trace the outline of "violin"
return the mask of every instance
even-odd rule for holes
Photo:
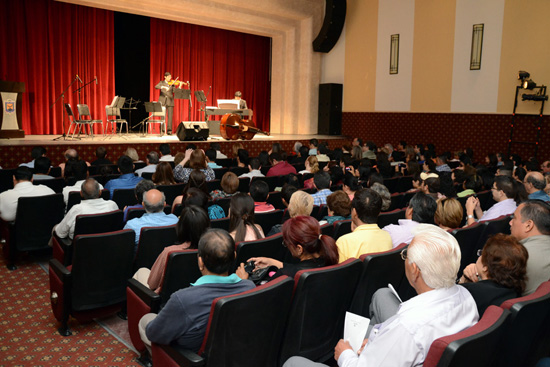
[[[240,116],[237,114],[228,113],[223,116],[220,123],[220,133],[223,138],[227,140],[250,140],[254,137],[256,133],[260,133],[269,136],[270,134],[269,132],[265,132],[257,128],[256,127],[254,122],[247,120],[242,120]]]
[[[172,86],[173,85],[178,87],[182,85],[190,86],[189,81],[185,82],[177,80],[179,79],[179,77],[174,80],[169,81],[168,84],[168,85]]]

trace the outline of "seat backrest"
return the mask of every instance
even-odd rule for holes
[[[326,205],[321,205],[318,210],[317,214],[314,217],[319,220],[320,220],[326,216],[328,216],[328,206]],[[312,215],[313,217],[313,212]]]
[[[169,225],[171,226],[145,227],[141,228],[140,236],[136,255],[134,268],[136,270],[142,267],[148,268],[150,269],[164,248],[175,244],[177,240],[176,225]]]
[[[278,176],[272,176],[268,177],[254,177],[252,178],[252,182],[256,180],[258,180],[266,182],[268,184],[270,193],[271,192],[274,191],[277,186],[279,178]]]
[[[231,166],[230,171],[234,173],[238,176],[242,175],[243,174],[248,173],[249,171],[248,167],[232,167]]]
[[[82,199],[80,192],[81,191],[73,191],[69,192],[66,210],[67,213],[74,205],[81,203]],[[101,191],[101,195],[99,196],[105,200],[110,200],[110,193],[109,191],[105,189]]]
[[[328,223],[324,223],[320,228],[323,235],[327,235],[332,237],[334,228],[332,224]]]
[[[168,257],[164,274],[164,280],[160,291],[161,303],[166,303],[172,294],[180,289],[188,287],[202,276],[197,263],[197,250],[184,250],[180,251],[172,252]]]
[[[119,209],[124,209],[124,207],[133,205],[138,204],[138,200],[137,200],[134,187],[127,189],[115,189],[113,192],[113,196],[112,200],[118,205]]]
[[[246,263],[249,258],[254,257],[266,257],[275,259],[281,261],[283,261],[289,250],[283,246],[283,242],[282,233],[279,233],[265,238],[252,241],[243,241],[236,244],[236,257],[234,270],[242,263]]]
[[[270,212],[258,213],[255,214],[255,222],[261,226],[264,234],[268,234],[272,227],[277,224],[281,224],[282,219],[284,211],[282,210],[275,210]]]
[[[285,332],[279,361],[282,363],[292,356],[301,356],[316,361],[326,361],[332,356],[335,346],[342,335],[344,324],[345,313],[349,308],[362,268],[362,263],[356,259],[350,259],[338,265],[299,271],[295,276],[295,284],[294,295]]]
[[[400,176],[396,187],[396,192],[401,192],[403,193],[411,189],[413,186],[412,187],[413,176],[402,176],[401,178]]]
[[[13,189],[14,185],[13,184],[13,178],[15,171],[15,169],[0,169],[0,193],[1,193],[8,190]]]
[[[229,231],[230,218],[228,217],[224,218],[223,218],[211,220],[211,228],[218,228],[223,229],[227,231]]]
[[[481,223],[475,223],[467,227],[456,229],[451,233],[456,239],[460,247],[461,253],[461,261],[459,270],[458,275],[460,277],[465,267],[471,263],[477,261],[476,254],[477,244],[480,237],[485,229],[485,225]]]
[[[384,212],[379,214],[377,221],[379,228],[383,228],[388,225],[391,224],[398,224],[399,219],[405,219],[405,215],[406,209],[398,209],[388,212]]]
[[[35,185],[42,185],[46,186],[50,188],[55,192],[57,193],[61,193],[66,185],[65,179],[63,178],[52,178],[54,179],[34,180],[33,183]]]
[[[120,209],[112,212],[94,214],[78,215],[76,218],[75,225],[74,236],[86,234],[94,234],[118,231],[123,229],[123,213]]]
[[[213,169],[213,170],[215,174],[215,179],[217,179],[221,180],[224,174],[229,171],[229,169],[225,167],[221,167],[223,168],[217,168]]]
[[[18,202],[15,224],[15,239],[16,249],[20,251],[35,250],[35,249],[48,248],[48,243],[51,237],[53,227],[63,219],[65,211],[65,205],[62,194],[54,194],[50,195],[33,197],[19,197]]]
[[[482,367],[491,366],[497,354],[501,352],[500,343],[502,336],[508,331],[510,312],[499,307],[495,306],[489,306],[478,323],[471,327],[458,333],[436,339],[431,345],[424,363],[424,367],[459,367],[463,366],[474,367]]]
[[[130,229],[100,234],[82,235],[75,237],[74,243],[72,272],[72,309],[76,311],[82,311],[116,304],[124,301],[126,297],[126,289],[127,281],[132,275],[132,264],[135,236],[134,232]]]
[[[87,116],[85,117],[90,117],[90,113],[88,105],[84,104],[77,104],[77,108],[79,115],[79,119],[82,120],[82,117]]]
[[[235,159],[231,158],[217,158],[216,161],[217,164],[223,167],[231,167],[236,165],[236,163]]]
[[[69,117],[69,120],[73,119],[72,120],[71,122],[74,122],[76,119],[73,112],[71,105],[67,103],[64,104],[65,110],[66,112]]]
[[[481,222],[484,226],[484,230],[478,239],[477,245],[477,249],[483,248],[488,238],[493,235],[499,233],[507,234],[511,234],[511,231],[509,223],[511,219],[511,215],[504,215],[492,220]]]
[[[184,184],[177,184],[173,185],[160,185],[156,186],[157,189],[165,194],[166,202],[166,204],[171,206],[174,200],[177,196],[182,195],[182,191],[185,186]]]
[[[394,193],[398,191],[396,191],[399,178],[400,177],[395,177],[391,178],[385,178],[383,181],[384,187],[385,185],[388,189],[390,193]]]
[[[386,211],[387,212],[392,211],[403,208],[404,204],[403,205],[403,200],[405,196],[405,193],[393,193],[395,194],[391,194],[391,203],[389,207]]]
[[[243,178],[239,178],[239,184],[238,191],[244,193],[248,193],[249,191],[250,178],[248,177],[241,177]]]
[[[286,208],[282,201],[282,196],[280,191],[272,191],[274,192],[270,192],[268,197],[267,202],[268,203],[272,205],[277,209],[279,209],[283,210]]]
[[[499,366],[509,366],[532,365],[528,361],[534,362],[542,357],[547,355],[538,355],[535,353],[538,349],[538,343],[548,338],[549,329],[548,318],[550,311],[550,281],[546,281],[539,286],[535,292],[529,295],[522,297],[505,301],[500,307],[511,310],[511,323],[509,332],[504,337],[501,350]],[[548,353],[547,349],[544,353]]]
[[[132,208],[127,210],[127,220],[125,221],[128,221],[132,219],[139,218],[144,214],[145,214],[145,209],[143,208]]]
[[[334,226],[333,236],[334,240],[336,240],[341,236],[347,234],[351,232],[351,226],[352,222],[350,218],[346,220],[342,220],[334,222],[333,226]]]
[[[207,184],[208,192],[211,192],[215,190],[221,190],[221,180],[215,179],[216,180],[207,181],[206,184]]]
[[[376,291],[391,284],[397,289],[405,273],[403,261],[400,254],[402,249],[406,247],[406,243],[388,251],[362,255],[360,258],[363,264],[363,268],[350,308],[350,312],[369,318],[369,307],[373,296]]]
[[[227,367],[232,366],[251,366],[276,367],[283,333],[291,302],[294,283],[290,277],[282,276],[266,284],[249,291],[235,295],[217,298],[213,303],[203,345],[199,351],[205,358],[209,366]]]

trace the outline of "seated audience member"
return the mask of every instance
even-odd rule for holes
[[[503,215],[509,215],[513,213],[517,207],[518,202],[522,202],[524,198],[519,194],[518,187],[520,184],[512,178],[507,176],[496,176],[492,188],[492,196],[496,203],[490,208],[487,211],[483,212],[480,206],[480,202],[478,198],[472,196],[466,201],[467,225],[471,225],[475,222],[474,215],[478,218],[479,221],[486,221],[498,218]]]
[[[298,188],[292,184],[288,183],[286,183],[282,186],[281,191],[281,200],[285,207],[288,207],[291,197],[295,191],[296,192]]]
[[[351,150],[351,158],[355,161],[360,161],[362,158],[362,148],[359,146],[353,146]]]
[[[123,222],[126,223],[127,221],[128,213],[130,209],[143,209],[143,194],[148,191],[155,188],[155,184],[150,180],[143,179],[136,186],[134,190],[135,194],[138,204],[124,207],[124,215]]]
[[[167,344],[174,343],[187,349],[197,352],[204,338],[212,303],[215,298],[231,295],[254,289],[255,285],[251,281],[241,279],[235,274],[228,275],[235,259],[235,243],[226,231],[219,229],[209,229],[200,239],[198,246],[198,265],[202,275],[198,280],[189,287],[180,290],[172,294],[166,305],[158,314],[145,314],[139,322],[140,335],[146,345],[150,348],[152,342],[160,344]]]
[[[302,145],[299,149],[299,156],[294,159],[294,163],[299,164],[305,164],[305,162],[309,156],[309,149],[307,145]]]
[[[282,145],[279,143],[274,143],[273,142],[272,147],[268,152],[269,154],[273,153],[277,153],[282,154],[283,150]]]
[[[439,228],[433,226],[416,235],[409,247],[402,253],[407,279],[418,295],[401,304],[388,288],[381,288],[375,295],[371,304],[371,327],[361,349],[357,353],[352,350],[348,341],[340,340],[336,346],[334,357],[340,366],[422,366],[432,343],[435,339],[462,331],[474,325],[479,318],[474,299],[466,289],[455,284],[456,277],[460,264],[460,249],[456,240],[452,235]],[[304,358],[294,357],[285,363],[284,367],[303,366],[310,366]]]
[[[145,268],[139,268],[133,278],[145,285],[150,289],[159,294],[164,280],[164,275],[169,255],[174,252],[178,252],[189,249],[197,249],[200,238],[210,227],[210,220],[205,210],[197,206],[191,205],[188,207],[184,208],[176,226],[177,240],[179,244],[166,247],[158,257],[153,265],[151,269]]]
[[[224,210],[219,205],[213,204],[209,205],[209,195],[202,190],[196,187],[192,187],[188,185],[187,190],[185,190],[184,198],[184,207],[191,205],[195,205],[200,207],[206,210],[210,219],[220,219],[226,217]]]
[[[525,247],[512,236],[498,233],[488,239],[482,250],[478,250],[479,257],[475,264],[469,264],[459,282],[472,294],[477,306],[480,317],[490,305],[500,306],[504,301],[519,297],[524,293],[526,285],[526,268],[529,255]]]
[[[96,166],[105,165],[109,165],[113,164],[110,160],[106,158],[107,155],[107,151],[105,147],[101,146],[100,146],[96,148],[95,155],[97,159],[92,162],[91,161],[91,165]]]
[[[377,223],[377,219],[381,209],[382,201],[378,193],[370,189],[360,189],[356,193],[351,205],[352,233],[341,236],[336,243],[339,250],[339,263],[343,262],[349,258],[359,258],[362,254],[376,252],[386,251],[392,249],[392,240],[389,234],[378,227]]]
[[[318,171],[314,176],[314,186],[318,191],[311,196],[314,198],[314,205],[320,206],[321,205],[326,204],[326,198],[332,193],[329,189],[331,185],[331,178],[329,174],[323,171]]]
[[[457,199],[451,198],[443,198],[437,200],[437,208],[435,212],[434,220],[436,225],[445,230],[450,231],[460,227],[463,217],[463,207]]]
[[[300,152],[300,148],[303,146],[301,142],[297,141],[294,144],[293,149],[291,153],[292,156],[297,157],[299,156]]]
[[[250,241],[263,238],[265,237],[261,225],[255,224],[254,209],[254,201],[249,195],[242,193],[236,193],[231,199],[229,213],[230,220],[229,231],[236,243],[243,241]]]
[[[292,173],[297,174],[295,167],[291,165],[285,160],[283,160],[282,156],[278,153],[272,153],[269,157],[270,162],[272,167],[269,170],[266,175],[267,177],[274,176],[286,175]]]
[[[243,168],[248,166],[249,160],[249,154],[247,150],[243,149],[239,149],[237,153],[237,167],[239,167]]]
[[[436,172],[436,165],[434,161],[430,158],[426,158],[426,159],[423,164],[422,169],[423,167],[423,172],[427,173],[431,173]],[[426,154],[428,154],[427,152]]]
[[[420,178],[421,173],[417,172],[417,173],[413,175],[412,181],[412,185],[413,187],[406,192],[417,192],[421,190],[422,182],[421,176]]]
[[[544,190],[549,196],[550,194],[550,175],[545,175],[546,186]]]
[[[389,178],[393,177],[394,173],[394,171],[389,160],[388,161],[388,157],[387,152],[383,151],[378,153],[377,152],[376,158],[377,156],[377,160],[376,163],[378,172],[382,175],[383,178]]]
[[[174,156],[174,165],[177,166],[185,157],[185,153],[179,152]]]
[[[436,158],[436,171],[439,172],[451,172],[451,168],[448,166],[447,161],[447,156],[444,154],[440,155]]]
[[[439,199],[442,196],[439,194],[441,186],[441,182],[438,174],[434,173],[421,173],[420,178],[421,176],[422,182],[421,187],[421,191],[430,196],[435,200]]]
[[[377,192],[380,196],[382,200],[382,204],[381,211],[384,212],[388,210],[390,208],[391,204],[391,195],[387,187],[379,183],[375,183],[369,188]]]
[[[178,219],[174,214],[165,214],[163,210],[165,205],[165,197],[163,193],[156,189],[152,189],[143,193],[143,205],[146,212],[141,217],[130,220],[125,224],[124,229],[132,229],[135,233],[136,251],[137,249],[137,245],[139,241],[141,229],[144,227],[157,227],[173,225],[177,223]]]
[[[295,190],[290,199],[288,206],[288,212],[291,219],[297,216],[310,216],[313,209],[313,199],[310,194],[300,190]],[[282,224],[275,224],[271,229],[267,235],[267,237],[281,232]]]
[[[525,290],[523,295],[527,295],[533,293],[541,283],[550,279],[550,205],[539,200],[528,200],[518,206],[510,223],[511,235],[521,243],[526,248],[529,255],[527,262],[527,281]],[[477,281],[477,278],[465,270],[465,274],[473,281]],[[473,267],[469,264],[469,271]]]
[[[522,182],[523,182],[527,174],[527,171],[524,169],[526,168],[520,167],[518,165],[514,171],[512,177],[516,180]]]
[[[376,152],[377,148],[373,141],[367,141],[364,147],[363,148],[362,157],[371,160],[376,160]]]
[[[279,269],[267,279],[270,280],[285,274],[293,279],[298,271],[334,265],[338,263],[338,251],[334,239],[329,236],[321,234],[320,225],[312,216],[296,216],[286,221],[282,226],[283,240],[285,245],[289,250],[293,258],[298,259],[298,263],[285,263],[271,258],[261,257],[254,257],[247,260],[255,262],[255,269],[258,269],[270,266],[274,266]],[[248,279],[248,274],[244,269],[244,263],[241,263],[236,273],[243,279]]]
[[[18,203],[18,199],[21,197],[32,197],[50,195],[56,193],[50,188],[43,185],[33,185],[32,180],[32,172],[27,166],[21,166],[16,169],[14,176],[14,188],[0,193],[0,218],[7,222],[11,222],[15,221]]]
[[[498,167],[495,175],[498,176],[502,175],[511,176],[513,175],[514,165],[513,161],[507,159],[502,161],[502,165],[499,165]]]
[[[147,154],[146,161],[147,165],[144,167],[135,171],[136,174],[141,177],[143,173],[154,173],[159,162],[159,157],[157,152],[153,151],[152,151]]]
[[[259,180],[254,180],[250,185],[249,190],[249,194],[254,201],[254,213],[260,213],[273,211],[276,209],[270,204],[266,202],[269,196],[269,187],[267,183],[263,181]]]
[[[234,142],[232,145],[232,154],[233,158],[237,158],[238,156],[238,150],[240,149],[244,149],[244,146],[242,142]]]
[[[125,155],[122,155],[117,162],[119,171],[122,175],[118,178],[109,180],[105,185],[105,189],[110,190],[110,198],[113,199],[113,194],[115,189],[127,189],[134,188],[143,178],[134,175],[133,170],[134,165],[132,160],[133,159]]]
[[[350,200],[353,200],[356,191],[362,187],[359,183],[358,177],[354,176],[351,172],[347,171],[346,172],[343,181],[342,185],[342,189],[348,196]]]
[[[67,149],[64,154],[65,160],[66,161],[58,165],[61,169],[62,176],[64,175],[64,171],[66,164],[69,160],[78,160],[79,158],[78,152],[74,149],[70,149]],[[91,164],[85,161],[88,167]]]
[[[177,184],[174,177],[172,168],[169,162],[160,162],[156,167],[154,174],[152,176],[152,181],[157,185],[172,185]]]
[[[434,224],[434,218],[437,207],[437,203],[432,197],[421,192],[419,192],[413,196],[405,213],[405,219],[399,219],[397,225],[391,224],[384,227],[383,230],[390,234],[394,248],[398,246],[402,243],[410,243],[414,236],[413,230],[421,223],[430,224]]]
[[[254,177],[266,177],[261,173],[260,169],[261,167],[260,162],[258,158],[253,158],[249,160],[249,166],[248,164],[249,172],[247,173],[242,174],[238,177],[240,178],[244,177],[248,177],[252,179]]]
[[[458,193],[457,192],[457,197],[466,197],[472,195],[473,195],[481,190],[483,183],[480,177],[476,174],[466,177],[462,186],[464,190]]]
[[[305,169],[297,173],[302,174],[307,174],[309,173],[314,174],[318,172],[319,170],[319,164],[316,156],[309,156],[305,161],[304,166],[305,164]],[[305,182],[304,185],[305,187]]]
[[[219,143],[213,142],[214,143],[210,143],[210,148],[215,150],[216,152],[216,159],[227,159],[228,157],[224,154],[221,151],[221,146]]]
[[[183,161],[176,165],[173,171],[175,179],[179,182],[188,183],[189,179],[189,176],[193,170],[200,170],[205,176],[207,181],[215,180],[215,174],[212,168],[208,167],[205,154],[202,150],[198,149],[192,150],[188,149],[185,153],[185,157]]]
[[[317,155],[316,155],[318,162],[328,162],[330,161],[330,157],[328,156],[329,152],[329,150],[326,144],[327,143],[321,143],[320,145],[319,143],[318,150]]]
[[[18,166],[22,166],[27,167],[32,169],[34,168],[35,160],[39,157],[45,157],[47,152],[45,148],[40,146],[36,146],[32,148],[31,153],[32,161],[31,161],[27,163],[22,163]]]
[[[38,180],[43,180],[54,179],[54,177],[49,175],[49,174],[51,167],[51,162],[49,158],[45,157],[39,157],[35,159],[33,179],[33,181]]]
[[[159,161],[164,162],[170,162],[174,161],[174,157],[171,154],[171,152],[169,144],[165,143],[163,143],[159,145],[159,149],[161,156],[159,160]]]
[[[528,173],[525,177],[524,182],[524,186],[528,195],[528,199],[536,199],[548,202],[550,202],[550,197],[544,190],[546,186],[546,181],[542,173],[534,171]],[[35,164],[35,168],[38,164],[38,158]]]
[[[128,147],[123,154],[131,158],[133,163],[139,162],[143,162],[140,159],[136,149],[131,147]]]
[[[268,152],[264,150],[259,153],[258,158],[260,162],[261,167],[271,167],[270,159],[269,154]]]
[[[346,193],[342,189],[334,192],[327,197],[327,203],[328,215],[322,218],[320,225],[327,223],[332,224],[337,221],[351,219],[351,201]]]
[[[65,186],[62,191],[65,203],[66,205],[68,202],[69,192],[81,192],[81,187],[84,182],[88,177],[88,167],[85,161],[81,160],[69,160],[66,165],[65,172],[64,170],[65,179],[72,178],[76,181],[74,185],[70,186]],[[103,186],[98,183],[100,190],[103,190]]]
[[[231,172],[226,172],[223,176],[220,183],[221,189],[210,191],[210,196],[214,199],[229,197],[235,194],[239,187],[239,180],[235,173]]]
[[[210,168],[214,169],[223,168],[223,167],[217,164],[215,160],[216,160],[217,151],[211,148],[207,150],[206,149],[205,153],[207,164]]]
[[[317,155],[317,148],[319,144],[318,139],[314,138],[313,138],[309,140],[309,150],[308,154],[311,155]]]
[[[110,200],[105,200],[100,197],[101,189],[99,184],[94,178],[87,178],[81,185],[80,193],[82,198],[81,203],[72,206],[61,222],[54,227],[55,233],[61,238],[66,238],[73,239],[77,215],[105,213],[118,210],[118,205],[114,202]]]

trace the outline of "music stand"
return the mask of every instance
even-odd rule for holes
[[[192,106],[191,93],[190,89],[184,89],[176,88],[174,91],[174,99],[178,99],[189,100],[188,111],[188,119],[190,122],[191,118],[191,110]]]
[[[126,107],[120,107],[121,110],[128,110],[129,116],[128,122],[130,126],[131,129],[133,129],[131,116],[132,110],[137,110],[137,105],[142,101],[138,100],[140,99],[136,100],[131,97],[130,98],[126,100],[124,104],[125,104]],[[140,124],[136,125],[139,126],[139,125]]]
[[[143,137],[145,136],[147,132],[145,127],[145,123],[152,117],[154,113],[161,113],[163,112],[162,108],[162,104],[159,102],[144,102],[145,109],[148,114],[149,112],[149,116],[148,116],[138,124],[135,126],[137,127],[141,125],[142,127],[142,133]],[[162,127],[161,130],[162,132]]]
[[[199,91],[195,91],[194,94],[196,98],[196,100],[200,103],[199,114],[202,112],[204,113],[204,121],[206,121],[206,113],[205,106],[206,108],[207,99],[205,94],[204,91],[200,90]]]

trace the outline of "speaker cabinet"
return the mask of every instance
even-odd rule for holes
[[[313,51],[320,52],[328,53],[336,44],[341,34],[345,21],[347,4],[346,0],[326,0],[325,15],[324,21],[321,29],[317,37],[313,42]]]
[[[342,106],[343,84],[319,84],[319,97],[318,120],[318,134],[323,135],[341,135],[342,115]]]
[[[209,129],[206,122],[181,122],[178,127],[176,131],[177,138],[181,141],[205,141],[209,136]]]

